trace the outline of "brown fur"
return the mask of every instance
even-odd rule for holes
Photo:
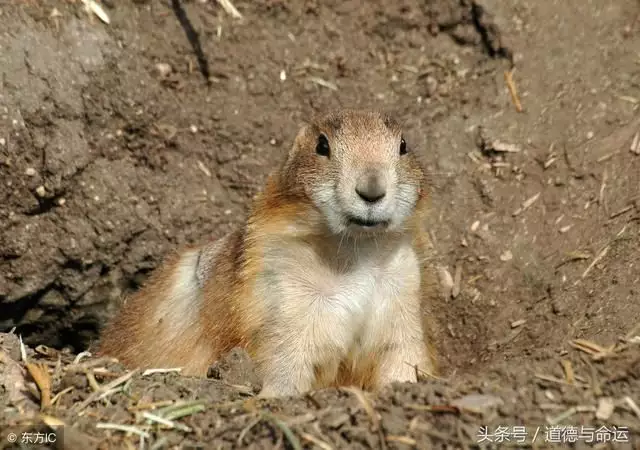
[[[183,367],[183,374],[204,376],[210,364],[233,347],[245,347],[258,362],[269,357],[271,348],[268,305],[255,295],[256,281],[265,271],[263,256],[269,247],[291,243],[303,245],[325,265],[340,271],[353,265],[352,257],[338,255],[336,247],[341,241],[332,236],[325,217],[311,199],[313,187],[328,180],[337,181],[341,175],[333,164],[315,154],[315,146],[320,132],[349,150],[336,157],[356,167],[360,160],[375,164],[380,155],[370,148],[369,136],[400,136],[400,127],[393,119],[376,114],[345,111],[318,118],[300,130],[288,155],[280,169],[271,175],[262,194],[254,201],[247,222],[226,240],[216,257],[203,288],[197,291],[197,300],[176,301],[175,306],[167,300],[175,284],[182,260],[188,272],[187,256],[215,243],[186,248],[169,256],[150,278],[142,289],[126,300],[118,314],[102,333],[100,353],[116,357],[126,365],[138,367]],[[433,345],[436,331],[429,308],[438,292],[436,277],[430,258],[433,253],[424,225],[427,203],[425,174],[416,158],[410,153],[398,161],[398,171],[403,179],[419,186],[420,197],[411,217],[398,229],[379,234],[377,238],[382,246],[397,239],[408,238],[421,263],[421,309],[424,340],[432,367],[436,367],[436,351]],[[312,387],[354,384],[366,389],[379,388],[379,359],[388,349],[380,348],[357,360],[348,357],[340,362],[337,377],[323,371],[322,363],[314,367],[316,379]],[[194,284],[186,283],[191,290]]]

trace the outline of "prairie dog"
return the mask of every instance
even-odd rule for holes
[[[103,330],[100,352],[117,358],[125,365],[140,367],[183,367],[182,374],[205,376],[210,365],[233,347],[246,347],[263,382],[261,397],[294,395],[325,387],[351,385],[374,391],[391,382],[416,382],[418,371],[437,374],[434,341],[435,326],[430,310],[439,293],[436,274],[430,260],[433,252],[424,225],[427,203],[425,172],[403,137],[401,127],[394,119],[378,112],[343,110],[321,116],[301,128],[283,164],[269,178],[263,191],[256,197],[246,222],[231,234],[201,246],[186,248],[171,255],[151,276],[145,286],[126,301],[113,321]]]

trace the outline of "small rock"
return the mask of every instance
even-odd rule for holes
[[[166,63],[157,63],[155,66],[156,70],[160,76],[165,77],[168,75],[172,72],[172,66]]]
[[[613,413],[615,407],[614,403],[612,399],[608,397],[604,397],[599,399],[598,406],[595,414],[597,419],[602,420],[608,420]]]
[[[438,89],[438,82],[435,77],[434,77],[430,75],[428,77],[427,75],[425,82],[426,82],[427,90],[427,97],[431,97],[435,95],[437,93]]]
[[[551,304],[553,313],[555,314],[559,314],[562,313],[563,309],[563,306],[558,299],[554,299]]]
[[[569,231],[572,227],[572,225],[567,225],[563,227],[558,231],[563,234]]]
[[[500,398],[492,395],[478,394],[470,394],[454,401],[450,404],[462,410],[476,411],[484,413],[488,411],[489,409],[503,405],[504,403]]]
[[[25,175],[30,176],[30,177],[35,176],[37,172],[36,171],[34,168],[30,167],[25,170]]]
[[[61,293],[57,291],[52,289],[46,293],[39,299],[38,304],[42,306],[50,306],[59,307],[68,305],[69,303],[62,295]]]
[[[331,429],[336,430],[343,426],[344,424],[348,423],[351,419],[349,415],[343,412],[336,412],[334,413],[329,413],[329,416],[325,418],[324,423]]]
[[[587,139],[591,140],[594,136],[594,132],[593,131],[589,131],[587,134]]]
[[[255,392],[259,392],[259,387],[261,383],[260,379],[256,373],[253,361],[245,350],[241,348],[233,348],[210,366],[206,377],[217,379],[233,385],[246,386]]]
[[[198,130],[197,126],[193,125],[190,126],[190,131],[195,134],[196,132],[197,134]]]
[[[287,78],[285,70],[282,70],[280,73],[280,80],[284,82],[285,80],[286,82],[286,78]]]
[[[500,257],[500,260],[504,262],[512,260],[513,256],[511,251],[510,250],[506,250]]]
[[[21,359],[20,340],[17,334],[11,333],[0,333],[0,351],[5,351],[13,361],[20,361]]]
[[[36,193],[40,198],[45,197],[46,193],[46,191],[45,187],[41,185],[36,188]]]
[[[29,324],[33,324],[37,323],[44,313],[43,309],[37,308],[32,308],[27,311],[27,312],[22,319],[23,323]]]
[[[5,146],[6,144],[6,139],[4,138],[0,138],[0,146]]]
[[[438,272],[440,282],[444,297],[447,299],[451,297],[454,285],[454,281],[452,276],[448,270],[443,267],[439,267]]]

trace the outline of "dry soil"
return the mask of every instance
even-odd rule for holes
[[[513,0],[291,1],[233,1],[242,18],[236,18],[214,1],[102,1],[108,25],[75,0],[15,1],[0,2],[0,331],[4,331],[0,360],[0,428],[5,435],[27,431],[56,429],[65,448],[133,448],[143,439],[145,448],[475,448],[483,446],[640,449],[640,182],[640,3],[635,0]],[[326,390],[300,398],[257,402],[251,365],[241,352],[233,352],[202,381],[171,373],[131,374],[114,362],[75,356],[88,348],[125,295],[138,287],[170,249],[224,234],[243,220],[248,202],[287,151],[299,124],[315,113],[338,107],[378,108],[393,114],[405,123],[407,139],[426,163],[432,187],[431,231],[442,263],[455,284],[437,314],[446,334],[440,344],[446,378],[394,386],[377,396],[346,390]],[[51,397],[43,419],[36,410]],[[21,356],[18,334],[26,345]]]

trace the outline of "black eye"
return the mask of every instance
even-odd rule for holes
[[[316,152],[317,154],[322,156],[329,157],[330,155],[330,149],[327,137],[323,134],[319,135],[317,144],[316,148]]]
[[[399,151],[400,155],[403,155],[407,154],[407,150],[406,141],[402,138],[400,143],[400,147]]]

